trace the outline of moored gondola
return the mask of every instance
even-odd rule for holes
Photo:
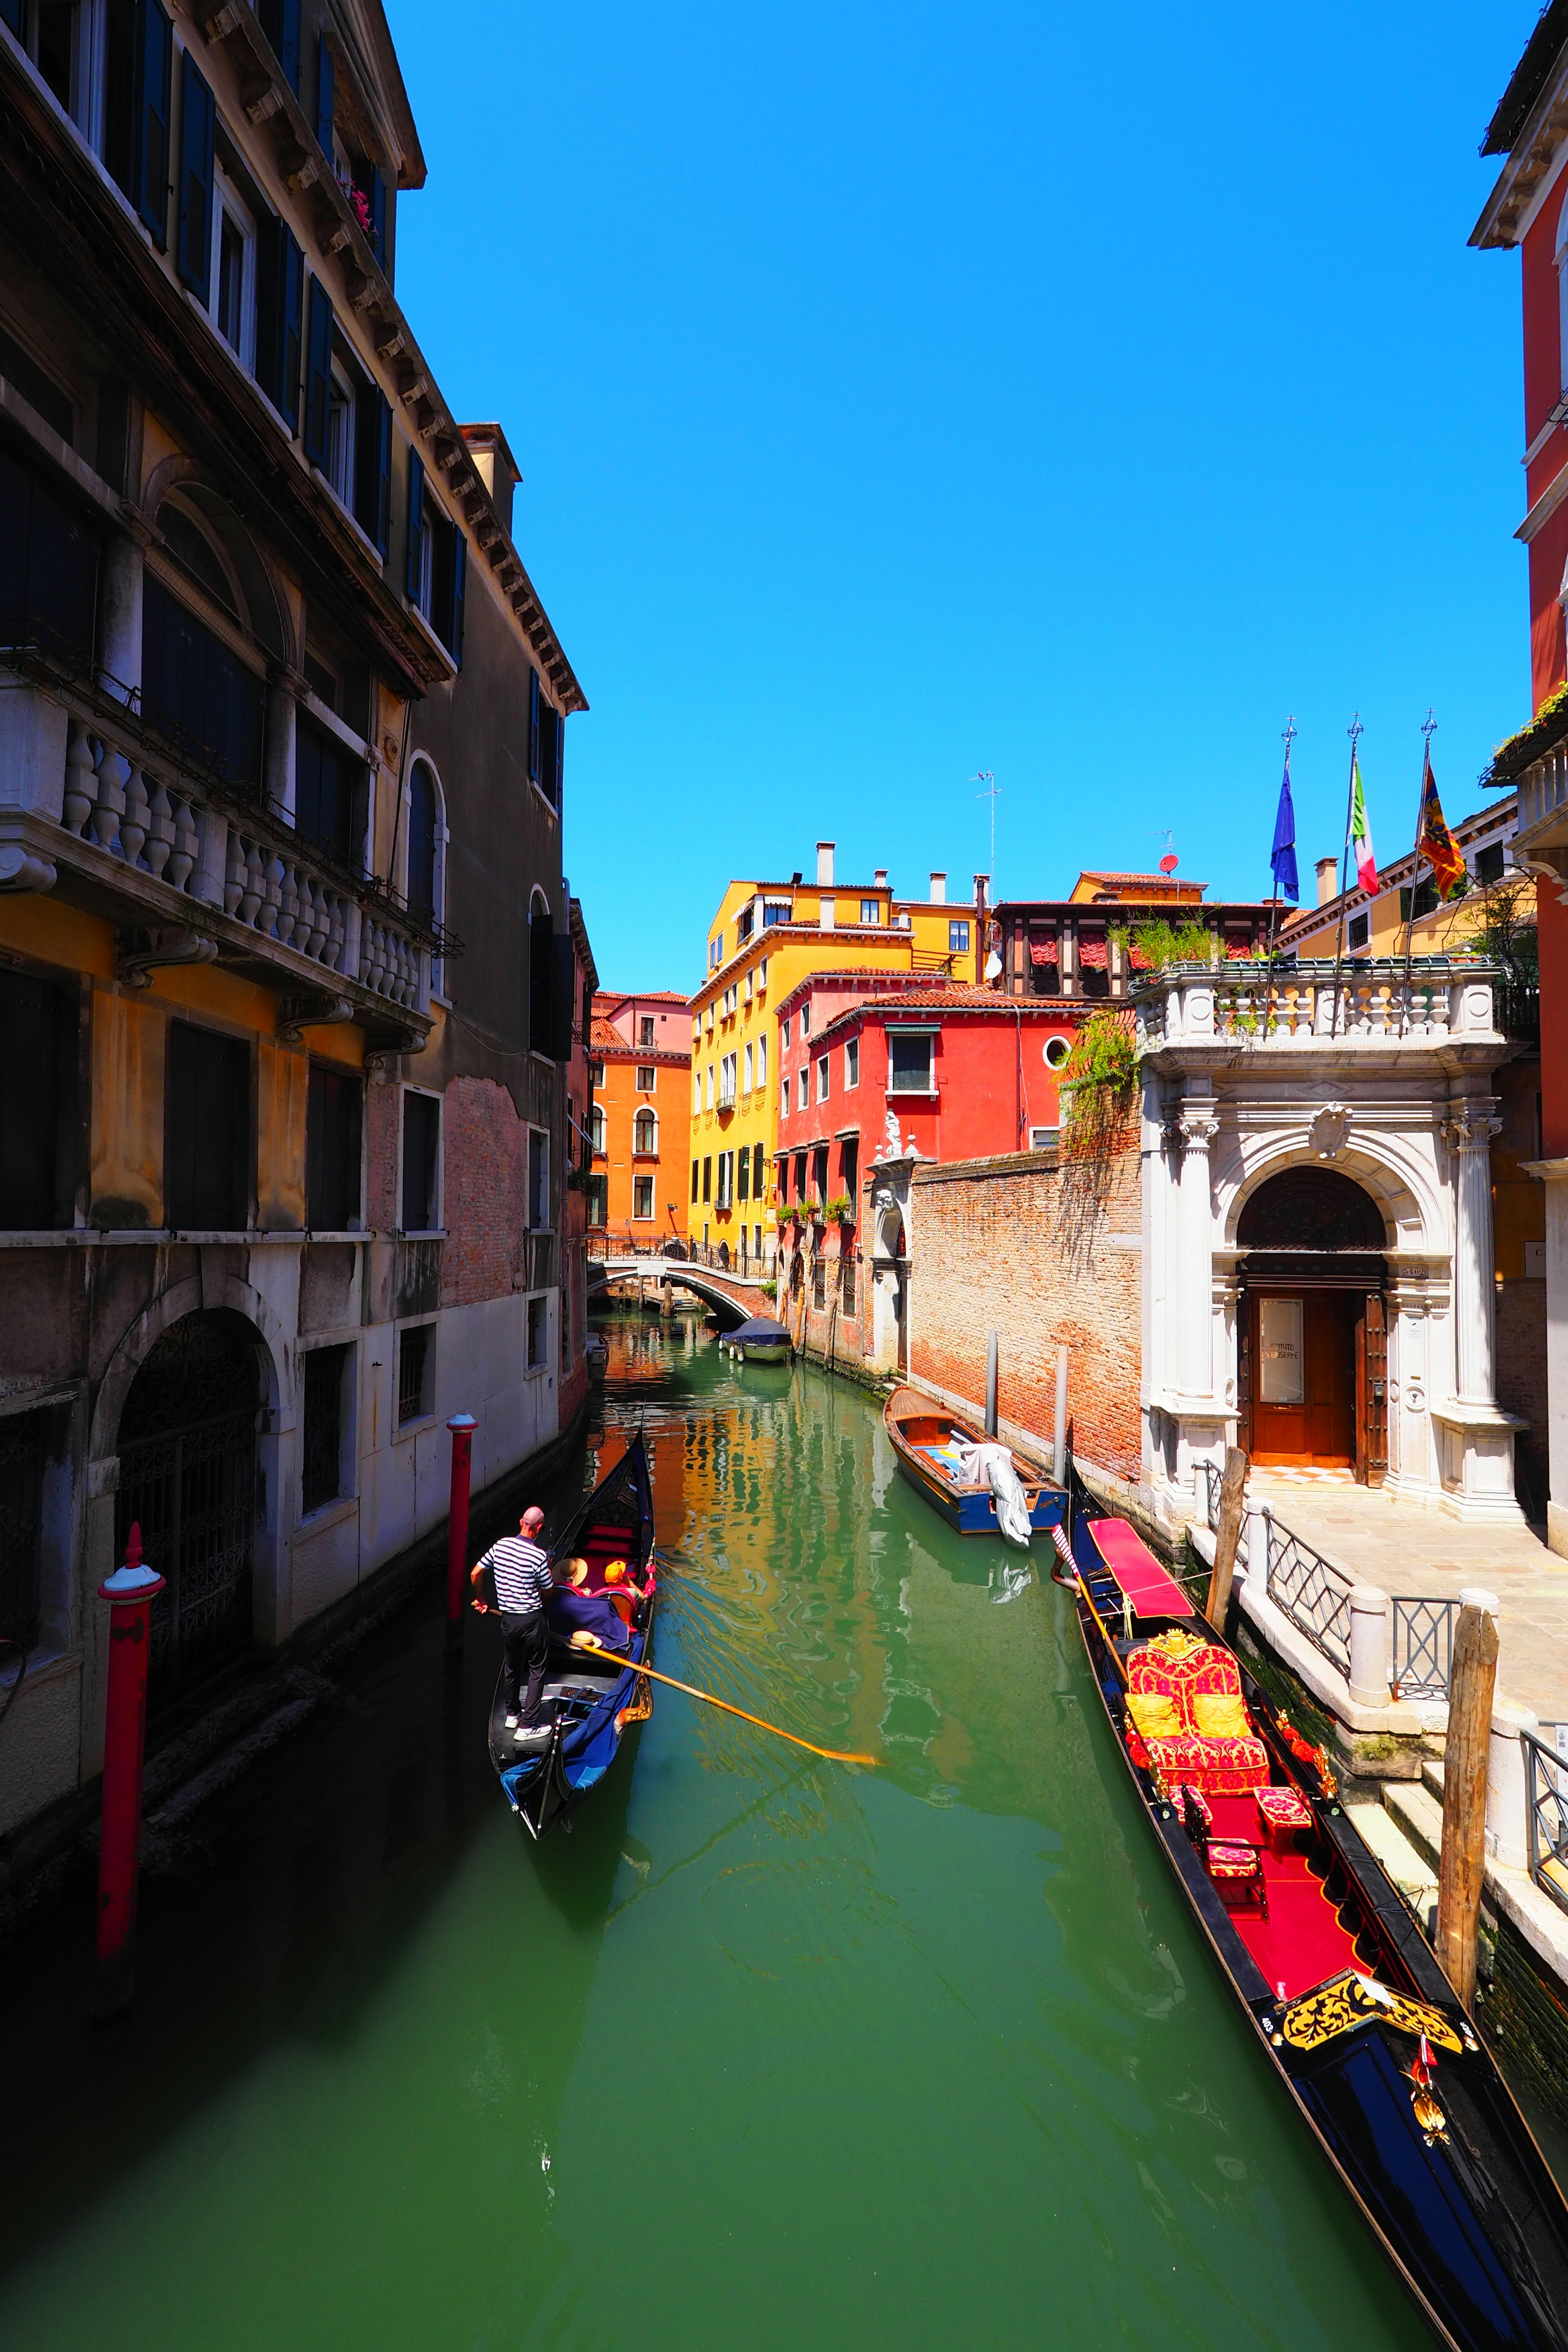
[[[1006,1531],[998,1519],[999,1495],[988,1480],[965,1475],[965,1458],[995,1443],[983,1433],[910,1387],[900,1387],[886,1400],[883,1421],[903,1476],[963,1535],[996,1535]],[[1023,1457],[1005,1449],[1009,1456],[1031,1530],[1043,1531],[1062,1523],[1065,1513],[1064,1491],[1028,1465]]]
[[[1568,2210],[1523,2118],[1410,1912],[1340,1803],[1331,1761],[1275,1712],[1237,1654],[1210,1628],[1127,1522],[1100,1517],[1068,1467],[1069,1533],[1057,1540],[1069,1564],[1082,1638],[1113,1734],[1156,1841],[1279,2081],[1443,2342],[1459,2352],[1563,2352],[1568,2346]]]
[[[539,1725],[523,1731],[506,1727],[505,1672],[498,1678],[489,1723],[489,1749],[509,1804],[536,1841],[566,1815],[603,1780],[629,1728],[651,1713],[651,1685],[602,1653],[593,1655],[571,1646],[569,1634],[553,1627]],[[649,1663],[657,1595],[657,1562],[650,1480],[640,1431],[551,1549],[552,1568],[559,1580],[568,1560],[579,1557],[588,1563],[583,1594],[606,1600],[626,1622],[627,1661]],[[633,1583],[640,1590],[637,1599],[626,1588]],[[622,1573],[605,1577],[618,1562]]]

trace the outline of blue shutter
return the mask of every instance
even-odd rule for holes
[[[407,525],[405,569],[405,593],[409,602],[417,607],[419,597],[424,519],[425,468],[417,450],[411,444],[409,451]]]
[[[299,88],[301,44],[300,0],[258,0],[257,13],[289,87],[297,93]]]
[[[316,133],[320,144],[330,158],[333,150],[334,69],[332,55],[325,36],[318,37],[318,66]]]
[[[386,555],[389,540],[391,442],[391,418],[388,402],[377,387],[367,385],[360,390],[355,402],[355,459],[354,517],[383,556]]]
[[[177,262],[178,275],[204,307],[209,302],[213,196],[215,106],[211,89],[187,50],[183,58]]]
[[[455,522],[451,527],[453,532],[451,603],[448,629],[445,639],[447,648],[460,669],[462,664],[465,615],[467,550],[465,537]]]
[[[0,0],[0,20],[9,27],[19,41],[24,40],[23,0]]]
[[[333,315],[331,301],[319,278],[311,278],[305,383],[304,446],[308,459],[322,469],[327,464],[331,388],[331,363]]]
[[[133,186],[131,192],[139,215],[162,251],[167,244],[173,46],[172,25],[159,0],[137,0],[140,16],[136,93],[137,120],[133,135]]]
[[[303,270],[303,255],[283,221],[261,222],[258,235],[258,297],[257,378],[262,389],[293,431],[298,430]]]
[[[529,725],[527,771],[530,780],[538,784],[541,775],[541,693],[538,674],[531,669],[530,680]]]
[[[305,271],[302,251],[284,225],[279,221],[279,390],[277,404],[293,431],[298,429],[302,348],[303,298]]]
[[[392,483],[391,479],[393,440],[391,410],[385,396],[377,391],[374,394],[376,440],[378,451],[378,475],[375,526],[371,534],[384,561],[389,552],[392,501]]]

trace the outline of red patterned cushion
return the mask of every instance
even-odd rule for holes
[[[1268,1751],[1258,1738],[1205,1738],[1191,1734],[1147,1740],[1152,1762],[1168,1786],[1182,1782],[1207,1795],[1245,1795],[1268,1781],[1269,1767]]]
[[[1262,1824],[1268,1830],[1293,1830],[1311,1827],[1313,1816],[1295,1789],[1280,1786],[1256,1789],[1255,1800]]]
[[[1257,1849],[1247,1844],[1211,1842],[1207,1848],[1207,1859],[1210,1874],[1215,1877],[1249,1877],[1257,1874],[1261,1867]]]

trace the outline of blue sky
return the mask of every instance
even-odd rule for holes
[[[607,985],[695,987],[712,906],[731,874],[809,872],[817,833],[836,836],[842,879],[884,865],[911,891],[933,865],[967,878],[990,854],[975,772],[995,773],[999,893],[1058,895],[1083,866],[1152,867],[1172,835],[1182,874],[1238,897],[1264,892],[1286,715],[1293,714],[1301,873],[1342,839],[1347,723],[1357,708],[1374,840],[1390,856],[1411,841],[1426,710],[1447,814],[1466,814],[1490,748],[1529,716],[1517,258],[1466,247],[1493,173],[1478,142],[1534,19],[1533,1],[1321,0],[1311,10],[1085,8],[990,0],[766,6],[475,0],[461,14],[392,0],[389,10],[430,173],[398,215],[399,293],[457,415],[502,419],[523,471],[515,537],[593,706],[567,728],[566,863]]]

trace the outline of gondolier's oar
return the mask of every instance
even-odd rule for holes
[[[712,1695],[701,1691],[677,1679],[622,1656],[587,1633],[575,1637],[573,1646],[601,1654],[608,1660],[711,1705],[829,1760],[875,1767],[879,1760],[871,1755],[826,1749],[788,1732]]]

